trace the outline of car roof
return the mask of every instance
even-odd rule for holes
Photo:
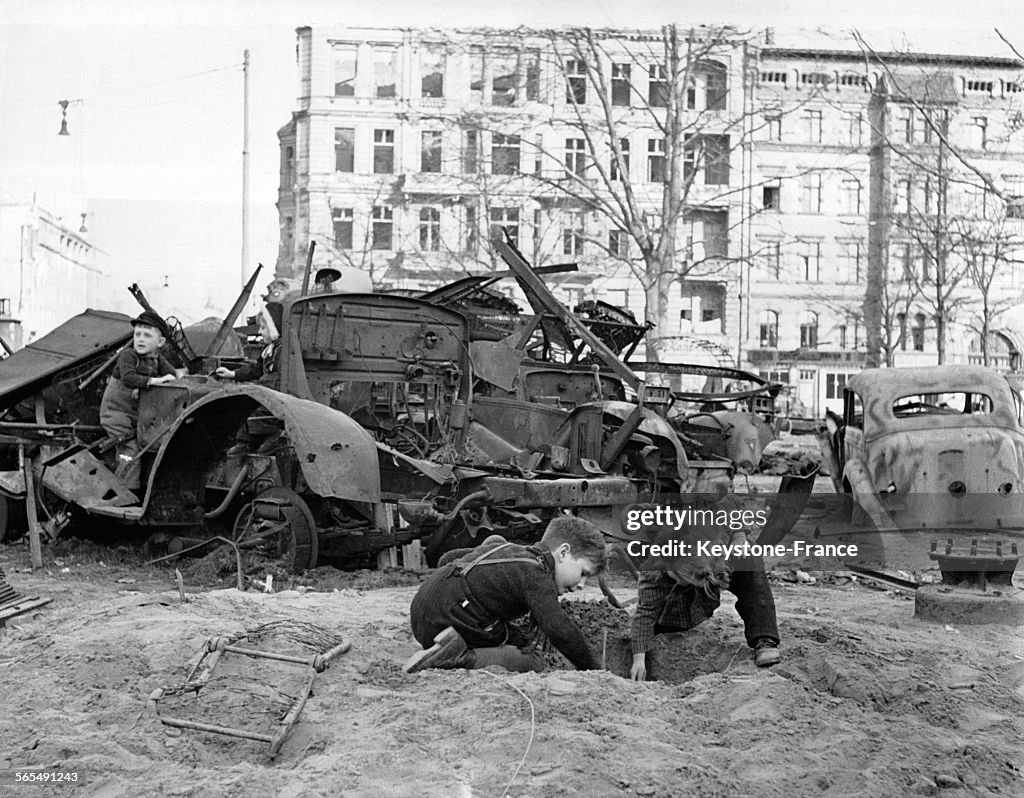
[[[894,400],[904,396],[921,393],[980,392],[992,394],[1005,391],[1008,386],[1004,376],[995,370],[982,366],[962,364],[948,364],[926,367],[888,368],[866,369],[848,379],[847,386],[862,396],[890,397]]]

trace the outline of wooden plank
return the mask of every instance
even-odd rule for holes
[[[422,542],[417,539],[402,547],[402,564],[405,569],[409,570],[418,571],[423,569]]]
[[[33,610],[46,605],[52,602],[53,598],[42,598],[34,597],[20,601],[16,604],[0,608],[0,626],[3,626],[5,622],[11,618],[27,613]]]

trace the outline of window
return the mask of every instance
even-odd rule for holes
[[[850,74],[844,74],[839,77],[839,85],[846,87],[853,87],[868,88],[868,78],[866,75]]]
[[[771,141],[782,141],[782,116],[781,112],[773,112],[765,115],[765,126],[767,139]]]
[[[846,124],[848,142],[851,146],[860,147],[862,144],[863,114],[857,110],[853,112],[846,112],[844,116]]]
[[[630,306],[629,301],[629,289],[607,289],[604,293],[605,301],[615,307],[628,310]]]
[[[354,171],[354,129],[350,128],[335,128],[335,171],[350,173]]]
[[[665,140],[659,139],[648,139],[648,182],[655,183],[664,183],[666,178]]]
[[[725,286],[719,283],[689,280],[682,283],[680,290],[680,296],[684,310],[688,309],[689,313],[684,317],[688,320],[693,321],[699,320],[704,326],[700,331],[704,333],[723,333],[722,324],[724,316],[726,295]]]
[[[290,252],[293,250],[294,244],[294,218],[291,216],[285,216],[284,220],[283,243],[285,251]]]
[[[462,163],[462,172],[465,174],[475,174],[479,168],[479,135],[477,130],[473,129],[464,131],[463,138]]]
[[[478,248],[479,240],[479,232],[477,218],[477,208],[473,206],[468,206],[465,208],[464,221],[464,232],[463,236],[464,250],[467,254],[475,254]]]
[[[808,139],[811,143],[820,143],[822,140],[822,112],[818,110],[809,110],[805,112],[804,117]]]
[[[373,169],[374,174],[390,174],[394,172],[394,130],[388,129],[374,129],[374,138]]]
[[[618,229],[613,229],[609,231],[609,241],[608,248],[611,255],[622,258],[628,257],[629,253],[629,236],[625,231]]]
[[[0,317],[5,318],[9,318],[12,314],[12,302],[10,298],[0,298]]]
[[[627,107],[631,105],[631,64],[627,63],[612,63],[612,80],[611,82],[612,106],[625,106]]]
[[[765,310],[761,312],[759,319],[759,348],[765,349],[766,348],[773,349],[778,347],[778,313],[773,310]]]
[[[518,246],[519,224],[519,210],[515,208],[490,208],[490,237],[493,239],[496,235],[500,235],[502,227],[508,231],[514,245]]]
[[[534,175],[539,177],[543,175],[543,160],[544,156],[543,143],[543,135],[539,133],[535,134],[534,143]]]
[[[912,342],[914,351],[924,351],[926,324],[926,316],[922,313],[917,313],[914,318],[914,325],[912,329]]]
[[[843,180],[842,184],[843,206],[843,213],[850,215],[860,215],[862,211],[861,204],[861,197],[862,189],[860,181],[855,178],[848,178]]]
[[[802,269],[803,279],[810,282],[816,282],[820,280],[820,242],[805,242],[803,245],[803,251],[799,256],[802,263]]]
[[[908,178],[897,180],[894,185],[893,200],[893,209],[895,213],[910,215],[912,208],[911,204],[912,200],[913,186],[911,180]]]
[[[972,119],[970,130],[970,146],[974,149],[986,149],[988,144],[987,135],[987,117],[979,116]]]
[[[491,173],[497,175],[515,175],[519,173],[520,159],[520,136],[495,133],[492,138],[492,149],[491,153],[492,163]]]
[[[859,283],[861,278],[861,269],[862,247],[861,242],[844,242],[840,244],[840,273],[838,276],[839,282],[854,283]]]
[[[334,49],[334,96],[339,97],[349,97],[354,96],[357,70],[356,47],[348,45],[337,45]]]
[[[492,105],[506,107],[514,105],[516,97],[518,58],[517,54],[508,52],[493,52],[491,56],[492,86],[492,94],[491,101]]]
[[[700,141],[704,165],[704,177],[706,185],[728,185],[730,178],[730,144],[729,135],[700,135]]]
[[[349,208],[333,208],[332,214],[334,245],[336,249],[343,250],[348,250],[353,248],[353,209]]]
[[[804,175],[802,179],[802,205],[801,209],[803,213],[816,214],[821,213],[822,185],[822,178],[821,174],[812,172]]]
[[[371,249],[376,250],[393,250],[393,209],[386,206],[372,206],[372,234]]]
[[[568,60],[566,64],[566,76],[567,80],[566,103],[580,105],[586,103],[587,89],[586,64],[580,60]]]
[[[901,351],[906,351],[907,337],[907,317],[905,313],[898,313],[896,317],[899,333],[897,342]]]
[[[444,81],[445,53],[442,46],[425,46],[420,52],[421,97],[426,98],[444,98]]]
[[[815,376],[815,371],[807,369],[799,369],[798,372],[798,379],[802,381],[813,381]]]
[[[781,193],[781,188],[777,182],[774,184],[762,186],[762,204],[764,209],[778,211],[781,203],[780,197]]]
[[[648,102],[651,107],[667,107],[668,103],[668,86],[666,74],[666,66],[658,64],[653,64],[649,66]]]
[[[530,102],[538,101],[540,97],[540,55],[538,51],[528,51],[522,55],[525,77],[525,86],[526,100]]]
[[[628,180],[629,174],[630,152],[630,143],[629,139],[619,139],[619,151],[621,155],[621,170],[620,163],[613,151],[610,166],[610,178],[613,180]]]
[[[420,171],[426,173],[437,173],[441,172],[442,157],[442,135],[441,131],[423,131],[421,134],[421,166]]]
[[[786,72],[778,71],[766,71],[759,73],[759,82],[765,84],[773,84],[780,87],[786,87],[788,76]]]
[[[966,91],[969,93],[978,93],[991,95],[993,91],[994,81],[974,80],[966,80]]]
[[[282,187],[292,190],[294,188],[295,168],[295,150],[293,146],[287,146],[284,151],[282,159],[282,179],[281,181]]]
[[[564,160],[566,172],[571,175],[581,178],[585,176],[586,164],[586,144],[585,139],[579,138],[570,138],[565,140],[565,153]]]
[[[540,259],[542,236],[542,214],[539,208],[533,211],[532,236],[533,252],[536,260]]]
[[[725,110],[727,95],[727,79],[726,70],[723,65],[715,63],[706,63],[701,65],[700,71],[705,81],[705,108],[710,111]]]
[[[800,80],[801,85],[806,86],[825,88],[832,82],[832,76],[827,73],[816,72],[801,73]]]
[[[584,234],[583,215],[582,211],[574,211],[566,213],[565,224],[563,231],[563,255],[579,256],[583,254],[583,238]]]
[[[397,48],[389,47],[376,47],[373,55],[375,92],[377,98],[395,98],[397,94]]]
[[[701,211],[699,217],[702,228],[701,240],[703,244],[705,257],[727,257],[729,240],[728,233],[728,211]]]
[[[826,399],[841,399],[843,396],[843,391],[846,385],[849,375],[844,373],[834,374],[836,373],[830,373],[826,375]]]
[[[475,104],[480,104],[483,102],[484,86],[484,49],[478,46],[472,46],[470,50],[470,101]]]
[[[425,207],[420,209],[419,216],[419,246],[422,251],[440,251],[440,213],[438,209],[433,207]]]
[[[844,324],[836,326],[837,342],[840,350],[846,350],[848,343],[848,327]]]
[[[807,349],[813,349],[817,348],[818,342],[818,319],[817,314],[811,311],[803,311],[800,316],[800,348]]]

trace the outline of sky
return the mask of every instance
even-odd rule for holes
[[[964,2],[869,0],[828,5],[819,1],[637,0],[626,4],[612,0],[519,0],[510,4],[459,0],[376,0],[369,2],[282,0],[67,0],[0,0],[0,198],[10,201],[36,200],[78,228],[82,211],[104,267],[119,286],[126,278],[178,305],[204,298],[203,309],[224,312],[236,294],[244,271],[263,261],[267,275],[276,259],[278,230],[275,208],[279,155],[276,133],[289,120],[296,103],[295,28],[306,25],[537,27],[567,25],[649,28],[673,21],[689,24],[731,23],[741,27],[776,27],[778,46],[803,43],[814,36],[819,46],[849,47],[844,31],[860,29],[873,47],[1009,56],[1012,51],[995,35],[995,27],[1024,51],[1024,24],[1019,0],[975,0],[965,21]],[[243,51],[250,50],[250,263],[241,264],[241,223],[243,116]],[[62,100],[68,100],[68,136],[59,136]]]

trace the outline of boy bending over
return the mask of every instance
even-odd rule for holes
[[[550,522],[539,544],[527,547],[494,539],[436,571],[419,589],[411,604],[411,623],[414,636],[424,648],[408,660],[403,668],[409,674],[425,668],[482,668],[496,664],[512,671],[542,671],[542,656],[525,637],[507,623],[529,612],[556,648],[578,669],[595,669],[600,667],[577,625],[563,613],[557,597],[583,587],[588,576],[596,576],[604,565],[605,543],[599,528],[582,519],[563,515]]]

